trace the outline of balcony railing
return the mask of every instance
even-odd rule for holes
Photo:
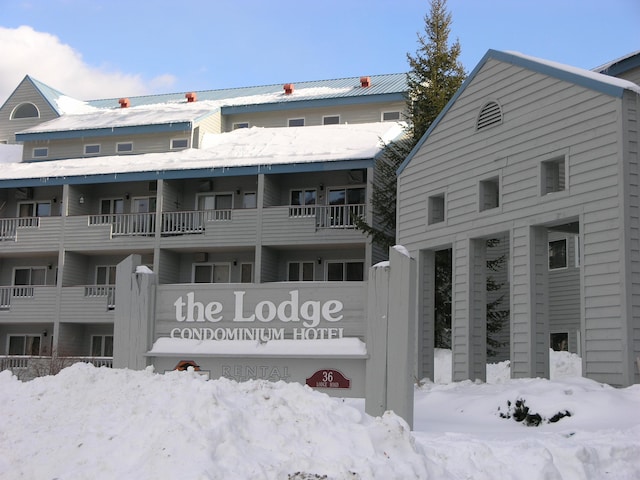
[[[152,235],[155,233],[156,213],[132,213],[128,214],[111,214],[89,215],[89,225],[111,225],[111,230],[112,236]]]
[[[0,240],[16,240],[17,228],[38,228],[40,224],[40,217],[20,217],[18,218],[8,218],[0,219]]]
[[[6,310],[10,309],[11,303],[11,299],[14,297],[21,297],[26,298],[34,296],[34,286],[10,286],[8,287],[0,287],[0,310]]]
[[[5,355],[0,357],[0,371],[9,370],[21,380],[30,380],[40,376],[56,374],[62,369],[80,362],[93,364],[96,367],[102,367],[113,368],[113,357],[71,356],[37,356],[15,355]]]
[[[94,298],[97,297],[105,297],[107,302],[107,309],[112,311],[115,307],[115,286],[111,285],[89,285],[84,287],[84,297]]]
[[[311,205],[299,206],[295,205],[289,206],[289,218],[303,218],[316,217],[318,228],[356,228],[355,218],[364,217],[366,210],[366,204],[351,204],[349,205],[330,205],[326,206],[320,205]]]

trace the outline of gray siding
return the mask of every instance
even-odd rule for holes
[[[404,112],[406,112],[406,104],[402,101],[395,102],[385,102],[377,104],[355,105],[317,108],[294,109],[278,111],[228,115],[224,116],[224,131],[232,131],[234,123],[249,122],[250,127],[288,127],[288,119],[299,118],[305,118],[305,126],[323,125],[323,116],[340,115],[340,123],[369,123],[382,121],[382,113],[392,111],[402,112],[401,120],[404,120]]]
[[[57,113],[53,110],[49,104],[40,94],[30,81],[24,79],[0,109],[0,141],[6,140],[9,143],[15,143],[15,132],[19,132],[27,129],[44,122],[58,117]],[[15,107],[26,102],[33,103],[38,109],[40,114],[40,118],[31,118],[10,120],[11,114]]]

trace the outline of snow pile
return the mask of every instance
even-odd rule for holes
[[[516,480],[603,479],[630,480],[640,478],[640,385],[618,389],[576,376],[562,376],[576,371],[581,360],[573,354],[552,352],[551,358],[556,380],[532,379],[509,380],[508,361],[489,368],[490,382],[423,383],[415,389],[414,432],[392,412],[375,419],[363,413],[364,400],[331,398],[301,385],[260,381],[238,383],[224,379],[208,381],[196,372],[173,372],[162,375],[151,372],[98,368],[78,363],[54,377],[43,377],[23,384],[8,372],[0,372],[0,401],[4,413],[0,436],[0,479],[60,480],[91,479],[262,479],[329,480],[360,479]],[[506,415],[519,399],[544,420],[538,427],[528,427]],[[451,370],[451,352],[438,350],[436,376],[445,377],[440,370]],[[559,412],[570,413],[554,423],[546,421]]]

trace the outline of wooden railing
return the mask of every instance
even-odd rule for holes
[[[14,297],[18,297],[29,298],[34,296],[34,286],[9,286],[7,287],[0,287],[0,310],[10,310],[11,300]]]
[[[203,233],[205,229],[205,211],[175,211],[173,212],[166,212],[162,213],[161,233],[164,235],[177,235],[186,234]]]
[[[16,240],[17,228],[38,228],[40,224],[40,217],[19,217],[17,218],[6,218],[0,219],[0,240]]]
[[[111,230],[112,236],[124,236],[147,235],[153,235],[155,232],[156,213],[131,213],[127,214],[111,214],[89,215],[89,225],[111,225]]]
[[[364,216],[366,211],[366,204],[353,204],[349,205],[311,205],[301,206],[293,205],[289,206],[289,218],[303,218],[316,217],[318,228],[356,228],[355,219]]]
[[[96,297],[106,297],[107,303],[107,309],[112,311],[115,307],[115,286],[111,285],[88,285],[84,287],[84,296],[89,298]]]

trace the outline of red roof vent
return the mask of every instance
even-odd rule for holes
[[[284,91],[286,95],[289,95],[293,93],[294,89],[294,84],[288,83],[286,84],[284,84]]]
[[[127,108],[130,106],[130,102],[129,98],[120,98],[119,101],[120,107],[123,108]]]
[[[195,92],[189,92],[185,94],[185,98],[186,98],[188,103],[191,103],[196,101],[197,100],[197,96]]]
[[[371,81],[370,76],[363,76],[361,77],[360,78],[360,83],[361,87],[365,88],[369,88],[371,85]]]

